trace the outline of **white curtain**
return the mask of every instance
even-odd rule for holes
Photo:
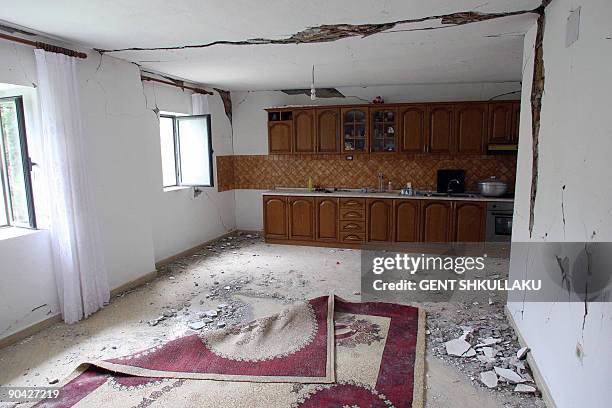
[[[85,141],[82,124],[76,77],[76,60],[72,57],[35,49],[38,83],[38,92],[42,118],[43,164],[47,181],[49,213],[49,232],[51,240],[53,264],[63,318],[69,324],[91,315],[109,301],[109,289],[101,242],[97,213],[92,195]]]
[[[204,94],[194,93],[192,96],[192,114],[197,115],[210,114],[209,108],[209,104],[208,95]]]

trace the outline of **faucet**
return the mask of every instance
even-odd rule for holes
[[[459,180],[457,179],[450,179],[447,185],[447,193],[453,193],[453,188],[452,190],[451,184],[457,184],[457,186],[460,186],[461,184]]]
[[[385,191],[384,186],[384,175],[381,171],[378,175],[378,191],[381,192]]]

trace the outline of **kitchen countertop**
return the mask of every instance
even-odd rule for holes
[[[400,195],[399,191],[389,192],[361,192],[358,190],[326,192],[320,191],[309,191],[305,188],[275,188],[277,189],[264,191],[263,195],[276,195],[299,196],[339,197],[377,198],[409,199],[424,200],[441,200],[464,201],[497,202],[508,202],[513,203],[515,199],[509,198],[486,197],[476,194],[469,197],[447,196],[408,196]]]

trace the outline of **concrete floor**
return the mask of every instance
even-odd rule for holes
[[[245,235],[211,245],[197,254],[180,260],[163,269],[157,279],[124,295],[113,298],[109,305],[86,320],[73,325],[58,324],[42,331],[19,343],[0,350],[0,385],[27,386],[48,386],[49,380],[65,378],[81,361],[115,357],[138,351],[186,334],[189,330],[188,323],[197,319],[197,315],[222,303],[230,303],[235,310],[224,318],[229,324],[262,316],[293,300],[310,298],[332,292],[349,300],[359,300],[360,284],[359,274],[361,261],[359,251],[266,244],[256,237],[246,239]],[[426,408],[460,407],[469,408],[530,407],[542,406],[530,399],[525,399],[483,388],[454,367],[428,353],[427,357]],[[173,308],[175,313],[154,326],[149,323]]]

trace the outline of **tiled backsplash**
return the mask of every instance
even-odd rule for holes
[[[391,181],[394,188],[399,189],[407,182],[412,182],[413,188],[421,190],[436,190],[436,170],[441,169],[466,169],[466,190],[477,191],[477,182],[490,176],[495,176],[509,183],[509,192],[514,190],[516,167],[516,155],[506,155],[449,156],[388,154],[354,155],[353,160],[346,160],[345,155],[331,154],[285,155],[251,155],[221,156],[217,157],[217,179],[219,191],[234,189],[270,189],[276,187],[307,187],[308,177],[312,177],[314,185],[325,187],[359,188],[377,186],[377,176],[381,171],[385,177],[385,183]]]

